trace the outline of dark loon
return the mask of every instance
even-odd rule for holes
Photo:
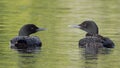
[[[79,42],[79,46],[84,48],[89,47],[100,48],[104,48],[102,47],[107,48],[114,48],[114,42],[113,44],[112,40],[109,39],[109,38],[101,36],[100,34],[99,36],[98,27],[94,21],[87,20],[89,21],[84,21],[84,22],[78,25],[74,25],[71,27],[78,28],[79,28],[87,32],[86,37],[80,40]]]
[[[41,41],[40,40],[37,36],[30,36],[30,34],[37,33],[35,32],[46,30],[43,28],[38,28],[36,25],[32,24],[27,24],[22,27],[21,28],[19,31],[19,35],[18,36],[13,38],[10,42],[11,44],[11,48],[13,49],[22,50],[31,51],[41,47],[42,45]]]

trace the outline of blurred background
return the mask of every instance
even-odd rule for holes
[[[0,0],[0,68],[119,68],[120,66],[120,61],[119,57],[120,55],[120,45],[119,47],[120,42],[119,37],[120,39],[120,20],[119,22],[120,16],[120,0]],[[99,31],[101,35],[108,37],[112,39],[116,45],[114,49],[111,49],[111,51],[107,53],[98,54],[93,56],[86,56],[81,48],[78,48],[78,41],[82,38],[83,38],[86,33],[80,29],[76,29],[68,27],[68,25],[77,24],[79,24],[86,20],[91,20],[95,21],[99,28]],[[25,24],[29,24],[27,23],[32,23],[40,27],[46,28],[48,30],[32,34],[41,38],[43,44],[42,48],[38,53],[32,54],[21,54],[16,51],[11,49],[9,43],[10,39],[18,35],[18,30]]]

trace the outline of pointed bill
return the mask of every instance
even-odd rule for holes
[[[37,31],[43,31],[47,29],[44,28],[41,28],[37,29]]]
[[[78,25],[70,25],[67,27],[76,28],[82,28]]]

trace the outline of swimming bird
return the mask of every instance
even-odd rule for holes
[[[42,46],[42,42],[40,41],[39,37],[35,36],[30,36],[30,35],[39,31],[42,31],[46,29],[44,28],[38,28],[36,25],[32,24],[27,24],[23,26],[22,26],[20,30],[19,29],[19,33],[18,36],[17,36],[10,40],[11,46],[12,49],[16,49],[20,51],[20,50],[24,50],[25,51],[30,52],[34,50],[38,49]]]
[[[72,27],[81,29],[82,30],[86,32],[87,32],[85,38],[81,39],[79,42],[79,46],[85,48],[91,48],[89,47],[96,48],[104,48],[102,47],[107,48],[114,48],[115,45],[114,45],[113,41],[106,37],[104,37],[99,34],[98,27],[94,21],[88,20],[89,21],[85,21],[78,25],[72,25]]]

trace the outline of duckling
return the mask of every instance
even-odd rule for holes
[[[74,28],[78,28],[86,32],[87,32],[86,36],[84,36],[86,37],[80,40],[79,41],[79,46],[84,48],[89,47],[101,48],[105,47],[106,48],[114,48],[115,45],[114,45],[113,41],[106,37],[104,37],[100,35],[99,34],[98,27],[94,21],[93,21],[87,20],[89,21],[84,21],[84,22],[78,25],[75,25],[71,26]]]
[[[44,28],[38,28],[36,25],[32,24],[27,24],[23,26],[22,26],[20,30],[19,29],[19,33],[18,36],[13,38],[13,39],[10,40],[11,48],[13,49],[22,50],[26,50],[31,51],[41,47],[42,45],[42,43],[40,39],[38,38],[40,37],[34,36],[30,36],[30,35],[39,31],[42,31],[46,29]]]

